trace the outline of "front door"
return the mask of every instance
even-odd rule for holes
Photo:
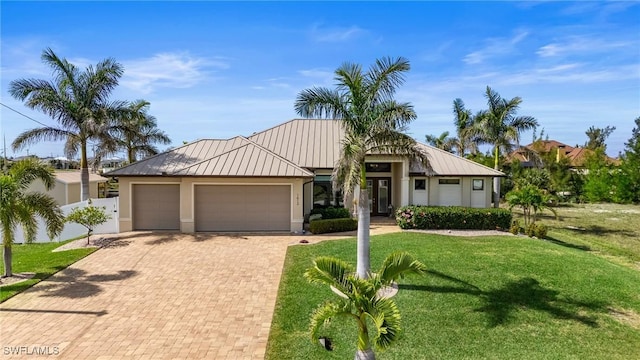
[[[369,208],[371,216],[389,216],[389,206],[391,203],[391,178],[367,178],[367,188],[369,195]]]

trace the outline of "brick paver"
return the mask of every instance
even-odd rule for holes
[[[101,249],[58,274],[0,305],[0,358],[12,358],[7,354],[13,350],[28,358],[39,358],[34,353],[50,354],[65,359],[181,358],[236,359],[263,359],[286,248],[296,238],[287,236],[233,236],[129,233],[122,236],[112,247]]]
[[[287,246],[304,238],[312,242],[328,239],[344,238],[344,235],[317,236],[226,236],[209,234],[147,233],[124,233],[109,247],[101,249],[59,273],[0,305],[0,358],[125,359],[263,359]],[[372,226],[372,234],[399,231],[396,226]]]

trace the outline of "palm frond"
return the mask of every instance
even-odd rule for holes
[[[384,261],[378,273],[382,282],[388,284],[408,274],[416,274],[421,275],[425,274],[428,269],[423,263],[416,259],[410,254],[406,252],[397,251],[390,254]]]
[[[319,305],[312,313],[309,328],[311,339],[314,343],[317,343],[320,336],[320,330],[325,326],[329,324],[333,318],[342,315],[351,315],[351,313],[348,309],[348,304],[340,300],[329,302]]]
[[[397,338],[401,330],[401,317],[400,312],[395,302],[390,299],[375,299],[367,313],[369,314],[375,325],[375,329],[376,333],[373,339],[373,342],[376,347],[380,349],[387,349]]]
[[[49,238],[52,239],[61,233],[64,227],[64,216],[61,209],[53,198],[46,193],[33,192],[24,195],[24,201],[29,207],[31,209],[32,213],[43,218]]]
[[[9,171],[9,173],[13,178],[21,191],[25,191],[29,186],[32,183],[36,180],[41,180],[47,190],[50,190],[55,184],[55,176],[52,169],[48,166],[41,164],[37,159],[26,159],[16,162]]]
[[[318,283],[336,287],[339,290],[346,294],[349,293],[347,277],[354,272],[354,268],[351,265],[344,261],[336,258],[328,257],[319,257],[314,260],[313,264],[314,266],[308,269],[304,274],[305,279],[311,283]]]
[[[307,89],[299,93],[296,99],[294,107],[296,112],[300,115],[306,118],[317,118],[338,119],[342,119],[347,113],[344,102],[341,96],[338,92],[325,88],[316,87]]]
[[[43,141],[57,141],[66,139],[69,136],[74,134],[64,129],[49,127],[43,127],[41,128],[37,128],[25,131],[17,136],[12,143],[13,150],[19,150],[31,145],[39,143]]]

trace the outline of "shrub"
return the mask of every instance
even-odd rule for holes
[[[507,209],[485,208],[447,207],[411,206],[400,207],[396,212],[396,219],[398,226],[404,229],[467,229],[484,230],[509,229],[511,224],[512,216],[511,212]]]
[[[534,231],[534,235],[539,239],[544,239],[546,238],[548,229],[546,225],[540,223],[536,223],[536,227]]]
[[[338,219],[329,219],[317,220],[310,222],[309,229],[311,233],[316,234],[349,231],[356,230],[358,225],[357,220],[350,218],[342,218]]]
[[[534,237],[534,236],[539,239],[544,239],[546,238],[548,229],[546,225],[536,222],[537,223],[532,223],[527,226],[526,231],[526,235],[530,237]]]
[[[322,215],[322,219],[333,219],[348,218],[352,218],[348,208],[341,208],[329,207],[327,208],[315,208],[311,210],[310,214],[313,215],[318,214]]]
[[[517,235],[520,233],[521,227],[519,220],[514,219],[511,224],[510,229],[509,227],[509,232],[515,235]]]

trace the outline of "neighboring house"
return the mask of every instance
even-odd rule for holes
[[[30,191],[37,191],[47,193],[54,198],[58,205],[65,205],[81,201],[81,187],[80,183],[81,179],[80,171],[55,171],[56,184],[51,190],[46,191],[43,183],[39,180],[34,181],[29,188]],[[89,177],[90,193],[90,198],[95,198],[104,197],[104,185],[109,179],[96,174],[90,173]]]
[[[302,231],[304,216],[315,206],[325,206],[341,202],[339,187],[332,183],[331,174],[340,154],[340,146],[343,134],[340,121],[296,119],[247,137],[238,136],[227,140],[199,140],[104,174],[119,177],[120,219],[120,230],[179,230],[183,232],[206,231]],[[431,205],[456,205],[488,208],[491,204],[491,190],[492,178],[503,173],[427,145],[418,144],[428,155],[429,167],[425,169],[401,157],[389,155],[370,155],[367,159],[368,186],[371,196],[370,207],[372,216],[387,216],[392,209],[408,204]]]
[[[554,140],[540,140],[520,148],[512,152],[507,155],[507,162],[511,162],[515,160],[519,161],[523,167],[538,167],[542,165],[539,160],[537,154],[546,154],[551,153],[557,162],[566,157],[569,161],[569,166],[575,169],[584,168],[587,158],[595,153],[592,150],[581,147],[573,147]],[[613,164],[618,164],[618,160],[607,156],[607,161]]]

